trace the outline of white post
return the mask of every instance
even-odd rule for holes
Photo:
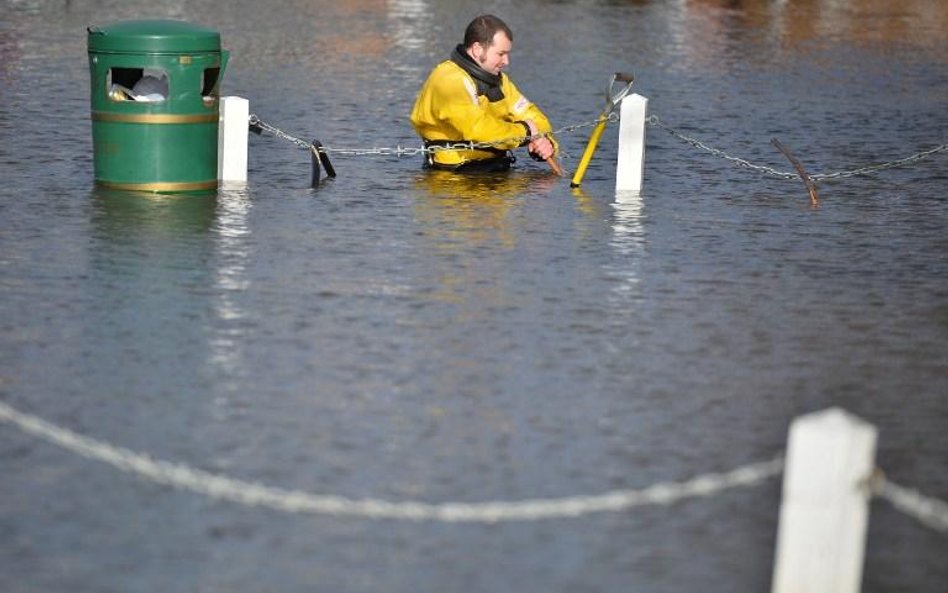
[[[617,171],[616,169],[616,191],[641,191],[643,181],[646,119],[648,99],[638,94],[631,94],[621,100]]]
[[[791,425],[785,465],[772,593],[858,593],[861,585],[867,523],[869,494],[864,483],[873,471],[877,431],[873,426],[837,408],[798,417]]]
[[[248,159],[249,100],[239,97],[228,96],[220,99],[220,111],[218,145],[218,179],[223,182],[247,183]]]

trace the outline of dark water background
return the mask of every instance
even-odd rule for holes
[[[766,459],[783,449],[789,421],[806,412],[839,405],[880,428],[878,462],[894,481],[948,499],[948,179],[945,153],[911,166],[821,185],[822,207],[810,209],[803,185],[736,168],[649,127],[645,191],[639,196],[614,195],[615,129],[610,128],[579,193],[526,158],[510,176],[474,181],[422,174],[417,159],[337,158],[338,179],[312,191],[307,153],[272,137],[251,137],[250,185],[204,197],[152,197],[97,189],[93,185],[85,27],[144,16],[181,18],[218,29],[232,55],[223,93],[250,98],[252,111],[274,125],[331,146],[417,145],[405,117],[421,81],[479,11],[497,12],[515,28],[512,76],[560,127],[595,118],[608,74],[630,69],[661,120],[730,153],[785,170],[791,167],[768,141],[777,136],[817,173],[896,159],[944,143],[948,134],[948,10],[944,2],[678,2],[618,1],[104,2],[4,1],[0,31],[0,400],[106,442],[231,476],[322,494],[436,502],[558,497],[640,487]],[[769,591],[780,481],[662,508],[531,523],[451,525],[284,515],[169,490],[72,454],[0,425],[0,591],[354,591],[564,591]],[[947,540],[880,501],[872,503],[864,591],[945,591]],[[562,139],[575,168],[586,132]]]

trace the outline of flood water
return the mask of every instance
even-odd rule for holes
[[[892,161],[948,140],[948,4],[941,2],[523,0],[517,3],[417,0],[226,2],[5,0],[0,34],[0,402],[107,443],[227,476],[317,494],[439,503],[567,497],[673,481],[771,458],[784,449],[789,422],[803,413],[839,406],[879,427],[878,464],[892,480],[945,500],[948,492],[948,152],[879,173],[822,183],[820,208],[810,208],[804,184],[742,169],[649,126],[644,192],[615,195],[616,126],[609,127],[580,191],[523,155],[509,176],[472,178],[425,174],[417,157],[333,157],[338,177],[312,190],[308,153],[274,136],[251,136],[249,185],[201,196],[153,196],[97,189],[93,179],[86,26],[147,17],[179,18],[217,29],[231,54],[222,94],[244,96],[265,122],[331,147],[417,146],[406,116],[428,69],[447,55],[472,17],[484,10],[502,15],[516,33],[511,76],[559,127],[594,120],[602,106],[602,88],[612,71],[634,71],[637,91],[662,121],[727,153],[782,170],[793,169],[769,141],[779,137],[814,174]],[[80,457],[4,424],[0,426],[0,590],[14,592],[522,591],[759,592],[770,588],[780,495],[779,479],[706,498],[569,519],[460,525],[291,514],[240,505],[162,486]],[[880,501],[872,502],[863,591],[945,591],[947,539]],[[575,168],[589,128],[560,138]]]

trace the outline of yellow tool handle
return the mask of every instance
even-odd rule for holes
[[[608,120],[603,118],[595,127],[591,135],[580,162],[575,172],[571,181],[571,187],[579,187],[583,177],[595,151],[606,126]]]

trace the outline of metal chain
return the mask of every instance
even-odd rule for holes
[[[713,148],[694,138],[688,136],[664,123],[656,115],[651,115],[646,119],[647,123],[661,128],[680,140],[712,154],[730,161],[741,167],[753,169],[766,174],[785,179],[794,179],[799,176],[795,172],[782,171],[766,166],[754,164],[744,159],[729,155],[721,150]],[[920,152],[904,158],[880,164],[868,166],[850,170],[809,175],[813,181],[823,181],[831,179],[838,179],[870,174],[879,171],[900,166],[919,161],[937,153],[948,150],[948,144],[943,144],[934,148]]]
[[[881,471],[877,470],[870,482],[870,486],[873,494],[888,501],[899,511],[914,518],[928,527],[941,532],[948,532],[948,503],[932,497],[925,496],[916,490],[904,487],[894,483],[887,479]]]
[[[287,140],[306,150],[310,150],[312,145],[311,143],[291,135],[265,122],[257,117],[255,113],[249,116],[249,124],[251,128],[257,127],[272,134],[277,137]]]
[[[292,513],[419,521],[495,523],[501,521],[520,521],[575,517],[595,513],[621,511],[645,505],[668,505],[688,498],[709,497],[730,489],[757,485],[782,473],[785,464],[782,454],[768,461],[747,464],[727,472],[702,474],[685,481],[660,483],[641,489],[616,490],[599,495],[516,501],[494,501],[479,503],[449,503],[397,502],[370,498],[356,499],[276,488],[215,474],[180,464],[164,461],[76,433],[0,402],[0,420],[88,459],[99,461],[153,482],[193,492],[217,499]],[[890,482],[878,469],[868,483],[871,493],[890,502],[895,508],[937,531],[948,532],[948,503]]]
[[[592,121],[566,126],[547,133],[530,136],[523,136],[513,137],[487,142],[459,142],[451,144],[426,147],[422,146],[404,147],[400,145],[393,147],[371,147],[365,148],[321,146],[318,151],[331,155],[354,156],[394,156],[398,157],[422,155],[448,150],[473,150],[508,145],[513,142],[519,143],[546,136],[552,136],[569,134],[581,129],[597,125],[604,118],[600,118]],[[312,143],[290,134],[262,120],[255,114],[251,114],[249,118],[250,127],[257,127],[277,137],[288,141],[306,150],[312,150]],[[606,120],[611,122],[618,121],[618,114],[611,113]]]
[[[874,172],[904,165],[922,160],[927,157],[942,151],[948,150],[948,144],[943,144],[936,147],[904,158],[889,162],[855,169],[847,171],[842,171],[825,174],[817,174],[810,176],[813,180],[817,181],[829,179],[846,178],[874,173]]]
[[[780,171],[771,167],[754,164],[744,159],[729,155],[723,151],[709,146],[697,139],[688,136],[664,123],[655,115],[651,115],[646,118],[646,123],[659,127],[680,140],[695,147],[732,162],[737,166],[754,170],[777,177],[785,179],[792,179],[797,178],[797,174],[792,172]]]
[[[438,504],[418,502],[398,502],[376,499],[355,499],[276,488],[215,474],[180,464],[159,460],[76,433],[0,402],[0,421],[12,424],[24,431],[86,458],[99,461],[153,482],[195,492],[217,499],[292,513],[419,521],[495,523],[501,521],[520,521],[575,517],[595,513],[620,511],[647,505],[668,505],[687,498],[708,497],[733,488],[754,486],[780,474],[784,465],[782,455],[765,462],[752,463],[724,473],[707,473],[682,482],[659,483],[639,490],[616,490],[599,495],[527,500],[511,502],[499,501],[476,503],[451,502]]]
[[[606,116],[590,121],[563,127],[548,133],[525,137],[514,137],[488,142],[459,142],[448,145],[404,147],[400,145],[393,147],[370,147],[366,148],[322,146],[318,150],[326,154],[348,156],[394,156],[398,157],[428,154],[446,150],[473,150],[507,145],[513,142],[522,142],[549,135],[562,135],[569,134],[581,129],[594,126],[603,121],[614,122],[619,121],[619,114],[614,110]],[[750,169],[781,179],[796,179],[798,175],[794,172],[779,170],[769,166],[755,164],[745,159],[730,155],[680,131],[662,122],[657,115],[649,115],[646,120],[648,124],[661,128],[678,139],[697,148],[729,161],[739,167]],[[848,178],[872,173],[913,163],[943,151],[948,151],[948,144],[944,144],[897,160],[849,170],[809,175],[811,179],[816,182],[834,179]],[[306,150],[312,150],[312,144],[263,121],[255,114],[251,114],[249,120],[250,126],[266,131],[279,138],[289,141]]]

